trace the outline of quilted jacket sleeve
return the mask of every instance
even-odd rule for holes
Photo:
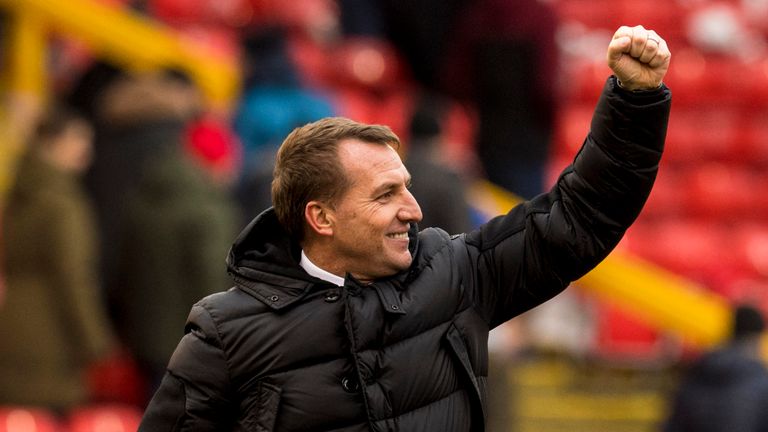
[[[215,325],[208,311],[198,304],[192,308],[188,321],[185,335],[180,342],[171,358],[165,377],[146,410],[139,429],[140,432],[181,431],[224,431],[233,430],[236,411],[230,399],[228,369]]]
[[[572,281],[582,276],[608,255],[638,215],[652,188],[663,148],[671,102],[671,92],[665,87],[652,92],[634,93],[621,90],[612,76],[606,84],[592,119],[591,130],[572,164],[566,168],[550,191],[515,207],[507,214],[494,219],[464,237],[468,270],[463,273],[478,310],[493,327],[557,295]]]

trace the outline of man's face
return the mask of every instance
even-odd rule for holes
[[[369,143],[351,139],[341,142],[339,146],[340,161],[351,184],[349,188],[340,198],[331,213],[333,217],[333,249],[339,264],[360,281],[367,282],[378,278],[392,275],[409,267],[412,260],[408,247],[409,243],[408,232],[411,222],[419,222],[422,218],[421,209],[408,188],[410,176],[396,151],[389,146]]]

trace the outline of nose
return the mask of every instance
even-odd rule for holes
[[[409,190],[405,189],[403,196],[403,203],[398,213],[398,217],[401,221],[408,222],[415,222],[417,223],[421,221],[423,217],[421,209],[416,199]]]

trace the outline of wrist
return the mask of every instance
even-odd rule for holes
[[[662,87],[663,83],[659,83],[657,86],[651,87],[645,87],[629,85],[624,83],[616,76],[616,82],[618,87],[624,90],[635,93],[647,92],[656,91]]]

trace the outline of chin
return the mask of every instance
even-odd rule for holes
[[[410,267],[412,263],[412,259],[409,254],[409,258],[400,261],[396,264],[397,270],[398,272],[406,270]]]

